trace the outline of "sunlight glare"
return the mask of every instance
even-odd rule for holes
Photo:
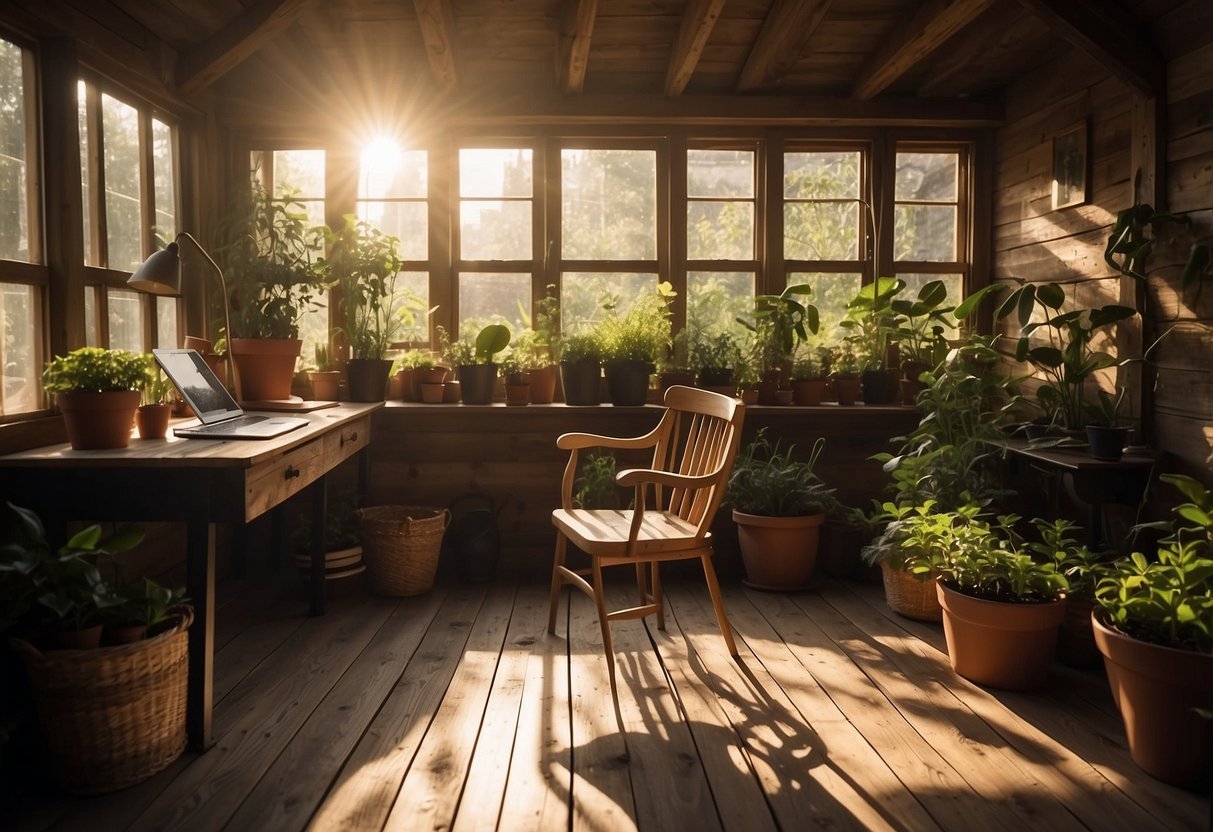
[[[386,136],[379,136],[364,145],[361,155],[361,184],[360,192],[369,196],[378,196],[388,192],[402,164],[403,151],[401,145],[395,140]]]

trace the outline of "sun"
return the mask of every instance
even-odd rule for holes
[[[368,196],[383,195],[388,191],[402,163],[403,150],[400,144],[391,137],[381,136],[373,139],[364,145],[361,155],[361,191]]]

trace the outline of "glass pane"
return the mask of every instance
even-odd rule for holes
[[[374,226],[384,233],[397,237],[400,242],[397,251],[402,260],[428,260],[428,216],[426,202],[386,202],[364,201],[357,204],[358,217]]]
[[[650,260],[656,258],[656,152],[646,150],[607,150],[563,149],[562,154],[562,255],[566,259],[616,260],[623,259]]]
[[[178,299],[173,297],[155,297],[157,320],[157,347],[164,349],[177,348],[179,341],[177,324],[178,320]]]
[[[403,325],[397,337],[398,341],[428,341],[429,334],[428,310],[430,306],[429,301],[429,276],[427,272],[400,272],[397,277],[396,287],[399,295],[395,306],[399,310],[406,306],[410,310],[401,317]]]
[[[952,262],[956,260],[956,234],[957,208],[952,206],[896,205],[894,216],[894,256],[895,260]]]
[[[325,204],[323,200],[298,200],[296,205],[291,205],[291,210],[296,211],[301,207],[306,217],[306,221],[309,227],[316,227],[326,225],[325,208]]]
[[[687,276],[688,293],[687,302],[687,328],[693,344],[696,334],[713,335],[728,331],[744,338],[745,328],[735,320],[740,316],[748,319],[752,317],[755,289],[755,275],[750,272],[689,272]]]
[[[97,297],[98,287],[88,285],[85,289],[84,305],[85,309],[85,346],[100,346],[98,330],[97,303]]]
[[[391,140],[379,140],[364,149],[361,158],[358,199],[424,198],[428,195],[428,152],[421,150],[405,150]]]
[[[856,203],[834,203],[789,202],[784,204],[784,258],[791,260],[858,260],[860,232],[860,206]]]
[[[687,204],[687,234],[688,260],[752,260],[754,256],[754,204],[750,202],[716,202],[692,201]]]
[[[846,316],[848,303],[855,297],[861,286],[861,275],[857,273],[821,273],[795,273],[787,275],[788,285],[807,283],[814,289],[809,299],[819,309],[820,323],[818,335],[809,337],[810,345],[837,343],[841,341],[844,331],[837,325]]]
[[[860,174],[861,152],[790,152],[784,154],[784,198],[805,199],[857,199],[860,195]]]
[[[178,230],[176,218],[176,172],[174,156],[173,131],[169,126],[153,118],[152,125],[154,194],[155,206],[155,222],[153,230],[161,242],[155,248],[161,248],[175,237]]]
[[[650,273],[583,273],[571,272],[562,274],[561,297],[560,301],[562,330],[566,334],[587,328],[600,320],[609,308],[616,308],[620,313],[625,312],[638,297],[656,291],[657,275]]]
[[[109,347],[113,349],[121,349],[133,352],[145,352],[143,334],[144,330],[143,309],[139,293],[120,289],[108,289]]]
[[[105,204],[108,251],[107,265],[110,269],[133,271],[142,263],[143,255],[141,204],[141,182],[138,113],[136,109],[104,93],[101,97],[102,105],[103,172],[105,183]]]
[[[0,287],[0,318],[4,323],[4,336],[0,343],[0,366],[4,367],[0,399],[0,413],[5,415],[38,409],[40,399],[40,366],[35,350],[38,342],[35,309],[37,289],[31,286],[7,284]]]
[[[688,149],[687,154],[687,192],[689,197],[753,197],[755,192],[754,152],[746,150],[702,150]]]
[[[0,39],[0,259],[30,262],[29,239],[29,205],[26,187],[27,163],[25,93],[25,81],[23,69],[23,50],[14,44]]]
[[[300,356],[303,361],[310,362],[314,357],[316,344],[328,344],[329,338],[328,293],[323,293],[316,298],[321,308],[307,310],[299,319],[299,337],[302,341]]]
[[[99,265],[92,243],[93,207],[90,192],[90,155],[88,151],[88,142],[89,130],[87,112],[87,88],[85,82],[81,81],[78,84],[78,122],[80,149],[81,179],[82,193],[84,264],[92,266]]]
[[[491,148],[466,148],[460,150],[459,168],[460,196],[466,198],[493,198],[506,197],[529,198],[533,195],[532,164],[532,150],[528,148],[509,149]]]
[[[273,192],[275,196],[282,196],[288,193],[293,193],[302,199],[323,200],[325,193],[325,154],[323,150],[274,150],[273,155],[274,187]]]
[[[898,153],[895,186],[895,199],[900,200],[956,201],[958,197],[958,183],[959,155],[955,153]]]
[[[460,205],[460,248],[462,260],[529,260],[532,256],[532,201],[511,201],[463,200]]]
[[[481,328],[490,323],[506,323],[514,336],[524,329],[530,319],[531,293],[531,274],[460,273],[459,278],[459,311],[460,317],[459,332],[461,337],[468,336],[474,338]]]

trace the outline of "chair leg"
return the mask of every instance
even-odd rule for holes
[[[563,584],[562,576],[559,571],[559,567],[565,565],[567,541],[562,532],[557,532],[557,538],[553,564],[550,597],[550,607],[548,627],[548,633],[555,633],[556,623],[560,596]]]
[[[659,568],[661,563],[655,560],[652,564],[652,593],[654,602],[657,606],[656,617],[658,629],[663,631],[665,630],[664,605],[660,573]]]
[[[611,695],[617,722],[621,734],[625,732],[618,696],[616,677],[615,658],[604,594],[603,572],[599,560],[595,557],[593,561],[593,582],[594,598],[600,623],[603,645],[606,657]]]
[[[644,563],[637,562],[635,566],[639,600],[639,604],[643,605],[648,603],[649,588],[648,587],[647,574]]]
[[[729,652],[734,658],[738,658],[738,652],[724,607],[717,578],[711,560],[711,553],[709,552],[701,556],[702,563],[709,591],[719,626]]]

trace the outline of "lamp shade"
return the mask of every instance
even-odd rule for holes
[[[164,249],[156,252],[149,256],[127,281],[127,285],[140,291],[160,295],[180,295],[181,277],[181,263],[178,243],[173,241]]]

